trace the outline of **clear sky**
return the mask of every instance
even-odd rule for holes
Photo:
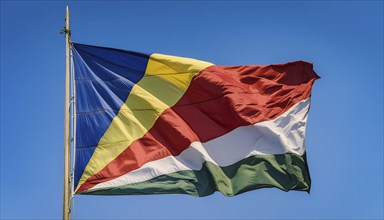
[[[61,218],[62,206],[65,41],[59,33],[64,24],[65,6],[69,4],[71,15],[72,40],[76,42],[150,53],[155,52],[204,60],[220,65],[268,64],[302,60],[314,63],[315,70],[322,78],[314,83],[312,95],[312,104],[308,119],[306,144],[308,160],[312,181],[311,194],[293,191],[288,193],[277,189],[260,189],[229,198],[218,193],[202,198],[183,195],[111,196],[75,196],[74,218],[127,219],[172,219],[264,219],[383,218],[383,1],[191,1],[187,2],[169,1],[5,1],[1,0],[1,200],[0,219],[54,219]]]

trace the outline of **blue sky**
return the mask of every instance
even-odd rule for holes
[[[195,58],[221,65],[266,64],[303,60],[314,63],[315,70],[322,78],[315,83],[312,94],[312,104],[308,119],[306,144],[308,160],[312,181],[312,189],[310,194],[292,191],[287,193],[276,189],[260,189],[229,198],[216,193],[209,197],[197,198],[186,195],[108,196],[76,196],[74,217],[80,219],[88,218],[139,219],[145,218],[168,219],[172,218],[183,219],[288,219],[383,218],[383,1],[246,1],[191,1],[187,2],[165,1],[1,1],[1,179],[1,200],[0,219],[54,219],[61,218],[62,201],[65,41],[59,33],[64,24],[65,6],[69,4],[71,15],[72,40],[76,42],[150,53],[154,52]]]

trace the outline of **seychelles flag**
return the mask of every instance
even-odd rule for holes
[[[227,196],[231,196],[262,187],[276,187],[285,191],[293,190],[310,191],[310,178],[306,160],[305,141],[305,130],[310,102],[311,88],[318,76],[314,73],[312,64],[302,61],[283,64],[262,66],[218,66],[208,62],[192,59],[159,54],[146,54],[122,50],[74,43],[72,47],[76,97],[76,113],[75,117],[76,135],[75,169],[74,176],[76,194],[118,195],[127,194],[155,194],[176,193],[189,194],[195,196],[206,196],[218,191]]]

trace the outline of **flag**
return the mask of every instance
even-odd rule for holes
[[[312,64],[302,61],[276,65],[256,66],[252,65],[236,66],[219,66],[204,61],[160,54],[147,54],[109,48],[74,43],[72,47],[76,97],[76,144],[74,182],[76,194],[116,195],[129,194],[189,194],[195,196],[206,196],[218,191],[227,196],[233,196],[254,189],[266,187],[275,187],[285,191],[293,190],[310,191],[310,178],[307,165],[304,139],[312,86],[318,77],[314,71]]]

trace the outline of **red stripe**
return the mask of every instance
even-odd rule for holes
[[[150,130],[141,138],[135,141],[128,147],[114,160],[98,173],[91,177],[79,188],[78,193],[91,188],[97,184],[116,178],[140,167],[146,163],[172,155],[178,155],[195,141],[205,142],[223,135],[238,127],[249,125],[276,118],[294,105],[310,96],[312,84],[318,77],[314,71],[311,64],[301,61],[279,65],[259,66],[235,66],[231,67],[221,66],[211,66],[200,72],[192,81],[189,88],[175,106],[163,112]]]

